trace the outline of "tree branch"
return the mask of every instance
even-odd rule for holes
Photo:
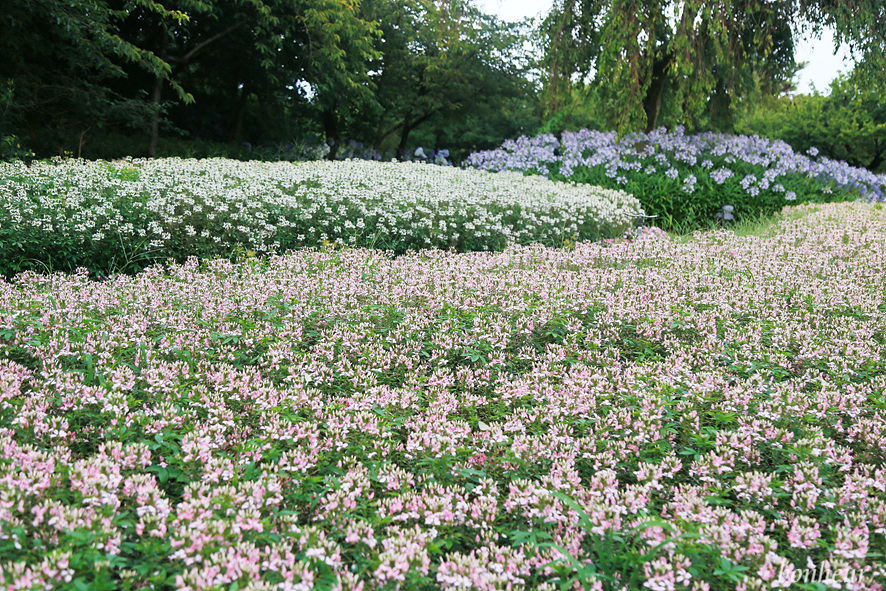
[[[198,44],[181,57],[172,56],[168,57],[168,61],[174,62],[183,66],[187,66],[194,55],[207,46],[230,33],[245,24],[245,21],[241,21],[212,36]]]

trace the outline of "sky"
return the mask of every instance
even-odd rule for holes
[[[833,36],[828,30],[824,32],[821,39],[801,40],[798,44],[795,58],[799,62],[808,62],[807,67],[800,71],[797,92],[802,93],[810,93],[813,85],[820,92],[826,95],[829,91],[829,85],[839,71],[850,71],[852,62],[848,57],[847,47],[841,47],[841,51],[835,57],[833,49]],[[526,17],[535,17],[547,12],[551,8],[552,0],[477,0],[477,5],[487,13],[495,14],[504,20],[513,21],[521,20]]]

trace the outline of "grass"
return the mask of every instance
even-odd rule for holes
[[[745,217],[734,222],[725,224],[716,222],[709,222],[705,229],[700,231],[693,225],[678,225],[668,233],[673,239],[683,242],[693,241],[697,232],[709,232],[721,230],[728,230],[738,237],[744,238],[749,237],[755,237],[763,239],[770,239],[784,232],[786,225],[817,211],[814,207],[789,207],[772,215],[760,214]]]

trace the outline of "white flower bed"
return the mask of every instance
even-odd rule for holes
[[[539,242],[560,245],[565,238],[586,240],[619,235],[630,226],[630,215],[640,212],[640,202],[623,192],[555,182],[518,173],[492,173],[407,163],[381,163],[364,161],[287,163],[242,162],[222,159],[200,160],[163,159],[108,162],[58,161],[34,163],[30,168],[18,163],[0,163],[0,224],[16,225],[16,234],[39,241],[39,236],[88,245],[119,244],[197,255],[222,245],[264,252],[331,242],[384,247],[400,251],[428,247],[485,250],[500,249],[509,244]]]

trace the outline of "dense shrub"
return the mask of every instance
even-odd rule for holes
[[[872,80],[861,81],[854,75],[837,77],[831,84],[829,94],[800,95],[780,98],[774,101],[761,101],[749,108],[739,119],[737,127],[740,131],[783,140],[796,150],[805,152],[814,146],[822,156],[847,162],[853,166],[866,168],[874,172],[886,173],[886,88],[877,88]]]
[[[786,143],[753,136],[738,136],[710,133],[686,135],[679,128],[670,132],[660,129],[648,134],[633,134],[620,138],[614,133],[585,130],[574,133],[564,132],[560,138],[550,135],[506,141],[500,149],[472,154],[465,163],[489,171],[511,170],[545,175],[553,179],[574,181],[627,191],[639,200],[647,214],[659,216],[657,223],[666,229],[691,229],[710,225],[723,205],[733,205],[738,219],[771,214],[790,204],[858,199],[883,200],[886,189],[886,178],[827,158],[816,158],[814,149],[807,155],[795,153]]]

